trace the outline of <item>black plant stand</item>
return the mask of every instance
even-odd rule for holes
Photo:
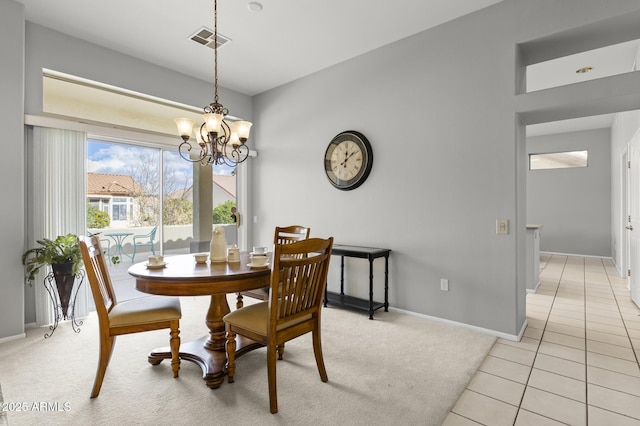
[[[44,286],[48,293],[54,310],[54,324],[49,326],[50,332],[43,337],[47,338],[52,336],[60,321],[69,319],[71,321],[73,330],[78,334],[83,323],[84,322],[76,320],[75,313],[76,299],[80,288],[84,280],[85,274],[82,269],[78,274],[68,276],[74,278],[74,282],[66,311],[63,308],[56,284],[54,272],[52,272],[47,275],[44,280]]]

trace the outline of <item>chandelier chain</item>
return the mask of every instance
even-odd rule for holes
[[[214,97],[214,101],[217,105],[219,99],[218,94],[218,40],[217,17],[217,0],[214,0],[214,34],[215,38],[214,43],[215,43],[214,48],[214,91],[215,89]]]
[[[248,158],[250,150],[246,143],[249,136],[249,130],[252,124],[247,121],[235,121],[232,126],[225,119],[229,112],[219,101],[218,84],[218,47],[217,0],[214,0],[214,81],[214,101],[203,108],[205,123],[195,129],[196,139],[196,145],[189,141],[193,131],[193,120],[186,118],[180,118],[175,120],[182,141],[178,148],[179,153],[182,158],[193,163],[197,162],[205,166],[211,164],[220,165],[224,164],[230,167],[234,167]],[[199,149],[199,153],[195,152]]]

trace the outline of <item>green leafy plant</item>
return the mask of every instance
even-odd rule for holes
[[[105,212],[97,209],[88,204],[87,205],[87,228],[107,228],[110,224],[110,219],[109,214]]]
[[[231,209],[232,207],[236,207],[236,202],[232,200],[228,200],[223,203],[218,204],[213,210],[213,224],[224,224],[233,223],[233,219]]]
[[[59,236],[54,240],[45,238],[36,242],[41,246],[27,250],[22,256],[22,262],[25,268],[29,281],[33,281],[35,277],[39,272],[42,267],[49,265],[69,263],[73,264],[72,272],[75,276],[79,271],[82,263],[82,257],[76,234],[68,234],[63,236]]]

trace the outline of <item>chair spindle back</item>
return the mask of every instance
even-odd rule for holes
[[[78,238],[88,280],[89,281],[97,313],[101,322],[108,319],[108,314],[117,303],[116,297],[108,270],[106,259],[98,237],[94,236],[90,237],[84,236],[79,236]]]
[[[273,260],[270,297],[271,309],[271,320],[270,325],[274,332],[280,322],[285,322],[316,313],[320,310],[327,278],[329,263],[333,241],[333,236],[328,239],[313,238],[291,243],[275,245]],[[274,310],[274,305],[278,306]]]

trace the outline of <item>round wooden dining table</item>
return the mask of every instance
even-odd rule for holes
[[[207,336],[197,340],[181,344],[180,349],[180,358],[195,363],[201,367],[203,374],[203,379],[210,388],[218,388],[224,380],[226,359],[225,346],[226,337],[223,316],[230,312],[226,295],[270,286],[270,267],[256,268],[249,267],[249,253],[243,252],[238,263],[214,263],[196,264],[193,254],[170,256],[165,256],[165,267],[148,267],[146,262],[134,264],[127,270],[136,280],[136,290],[154,295],[177,296],[211,296],[210,304],[206,315],[205,324],[209,331]],[[257,342],[238,336],[237,340],[236,357],[261,346]],[[164,359],[171,359],[170,349],[166,347],[153,350],[149,355],[149,363],[157,365]]]

